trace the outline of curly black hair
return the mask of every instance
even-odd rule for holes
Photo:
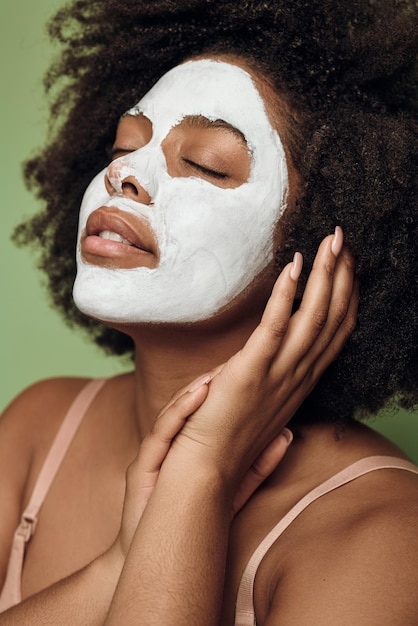
[[[63,7],[49,23],[50,36],[61,44],[61,55],[47,73],[45,84],[51,95],[51,125],[49,141],[39,154],[25,164],[26,183],[44,203],[44,211],[17,228],[14,236],[17,243],[34,243],[42,249],[40,267],[47,273],[53,301],[68,321],[85,327],[99,345],[116,355],[133,351],[132,339],[83,316],[74,306],[71,294],[75,271],[74,255],[79,207],[86,185],[107,164],[107,147],[111,144],[120,115],[141,98],[164,72],[186,59],[203,53],[234,54],[264,76],[287,104],[287,135],[283,138],[302,181],[296,206],[284,219],[285,241],[277,253],[276,266],[278,272],[296,250],[302,250],[309,268],[320,240],[339,224],[354,255],[362,290],[357,328],[344,349],[303,406],[299,415],[341,423],[376,412],[391,399],[407,409],[417,405],[417,275],[418,95],[417,90],[418,10],[416,0],[76,0]]]

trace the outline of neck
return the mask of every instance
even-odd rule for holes
[[[226,361],[243,346],[258,322],[257,318],[248,321],[209,329],[207,325],[175,326],[156,325],[140,328],[136,327],[130,334],[135,342],[135,396],[136,416],[140,437],[145,436],[151,427],[157,415],[175,393],[199,376],[204,374]]]
[[[294,439],[284,458],[269,479],[267,484],[280,486],[287,485],[290,489],[301,488],[305,493],[331,476],[353,463],[368,456],[381,455],[404,457],[403,452],[387,439],[365,424],[352,420],[342,427],[331,423],[323,423],[315,421],[315,415],[311,423],[292,427],[292,423],[288,424],[294,433]]]

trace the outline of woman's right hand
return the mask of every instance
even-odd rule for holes
[[[155,420],[152,428],[142,441],[137,456],[127,469],[125,495],[122,520],[120,532],[111,550],[117,550],[124,560],[129,549],[135,531],[155,487],[162,464],[167,455],[173,440],[183,426],[188,417],[196,411],[204,401],[207,395],[208,389],[206,382],[210,380],[209,375],[197,379],[187,387],[176,393],[166,406],[162,409]]]
[[[155,487],[161,467],[169,451],[173,441],[188,419],[203,403],[207,396],[210,382],[222,369],[222,365],[209,373],[199,377],[175,394],[169,402],[159,413],[151,430],[141,444],[137,456],[128,468],[126,478],[126,488],[121,529],[117,539],[111,549],[124,559],[128,551],[135,531]],[[233,515],[245,504],[258,487],[278,465],[292,439],[292,433],[286,428],[260,455],[248,471],[239,488],[233,507]]]

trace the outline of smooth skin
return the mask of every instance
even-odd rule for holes
[[[129,412],[132,407],[132,379],[122,376],[108,384],[92,406],[46,502],[36,534],[28,551],[24,580],[25,596],[47,585],[46,589],[0,616],[0,624],[46,624],[231,624],[238,582],[243,568],[257,542],[305,492],[349,463],[368,454],[401,454],[389,443],[362,426],[350,428],[336,440],[333,427],[317,425],[301,429],[278,468],[230,523],[236,498],[272,437],[274,466],[286,452],[288,441],[280,432],[319,376],[343,345],[354,324],[358,296],[350,256],[343,251],[337,258],[331,249],[336,237],[328,237],[320,247],[299,312],[289,317],[296,286],[288,266],[278,280],[262,320],[243,348],[219,368],[189,386],[197,389],[183,392],[167,404],[136,454]],[[355,482],[311,507],[270,552],[261,566],[254,593],[259,623],[320,624],[414,624],[416,612],[414,587],[417,575],[407,567],[417,540],[410,503],[418,489],[415,477],[384,470]],[[56,404],[58,390],[61,395],[61,414],[84,381],[70,380],[44,382],[26,392],[1,420],[2,466],[9,468],[8,485],[2,479],[2,547],[6,544],[19,515],[20,501],[27,498],[60,419],[50,417],[41,436],[36,422]],[[28,460],[24,472],[13,468],[12,458],[18,453]],[[261,463],[260,483],[271,470],[268,454]],[[247,499],[257,482],[251,478],[244,489]],[[126,496],[123,506],[124,476],[128,463]],[[323,529],[314,508],[327,520]],[[6,549],[2,550],[2,572],[7,561]],[[402,573],[392,564],[402,562]],[[34,395],[43,406],[34,407]],[[85,464],[88,451],[92,464]]]
[[[99,625],[232,626],[238,584],[246,563],[261,539],[305,493],[349,464],[368,455],[405,456],[395,446],[365,426],[353,424],[338,433],[331,424],[312,423],[295,429],[291,444],[285,426],[347,340],[355,324],[358,294],[352,259],[344,247],[340,228],[321,243],[299,310],[291,315],[301,260],[299,254],[274,282],[271,266],[228,309],[215,318],[192,327],[136,325],[122,327],[136,342],[135,372],[110,379],[89,408],[44,503],[36,531],[27,550],[22,585],[24,602],[0,615],[0,626],[22,624]],[[312,504],[271,548],[257,574],[254,596],[258,625],[385,626],[413,626],[418,613],[416,557],[418,546],[417,521],[418,477],[400,471],[382,470],[357,480]],[[0,585],[4,578],[12,536],[54,437],[72,400],[88,381],[68,378],[43,381],[24,391],[5,412],[0,422]],[[267,85],[256,80],[273,120],[278,101]],[[289,211],[297,185],[297,175],[289,166]],[[134,180],[124,192],[140,193]]]
[[[331,249],[331,236],[322,245],[300,313],[289,319],[297,284],[290,270],[299,273],[301,260],[297,254],[294,264],[283,271],[261,322],[242,351],[211,372],[210,390],[205,376],[195,390],[177,394],[160,413],[153,428],[143,440],[135,462],[129,466],[122,529],[116,541],[124,495],[124,473],[137,452],[138,437],[132,419],[132,377],[121,377],[109,383],[93,404],[66,458],[42,510],[42,520],[28,549],[23,580],[23,595],[30,595],[44,587],[48,588],[0,616],[0,624],[17,623],[30,615],[31,623],[45,623],[46,616],[57,623],[103,623],[117,581],[139,521],[151,493],[151,502],[157,502],[156,477],[163,485],[164,469],[178,457],[184,458],[178,471],[194,472],[197,478],[204,466],[205,495],[208,478],[216,485],[226,469],[230,468],[219,486],[225,506],[215,508],[226,515],[223,533],[226,538],[234,507],[238,509],[286,452],[288,439],[280,433],[323,369],[342,346],[354,322],[357,298],[354,292],[353,271],[347,255],[343,255],[334,278],[329,272],[329,262],[333,270],[337,260]],[[7,411],[1,421],[2,464],[10,470],[2,472],[2,494],[2,571],[4,576],[12,533],[18,521],[21,502],[28,499],[41,465],[67,406],[84,381],[68,379],[42,382],[23,393]],[[335,279],[345,310],[344,316],[320,330],[319,316],[333,314],[332,286]],[[293,351],[291,343],[282,357],[279,346],[285,347],[292,335],[294,345],[310,336],[304,364],[303,351]],[[320,299],[312,281],[316,273],[327,277]],[[12,462],[18,451],[28,461],[23,471]],[[205,460],[208,420],[212,439],[216,435]],[[84,569],[50,588],[53,583],[85,565]],[[224,462],[232,459],[229,446],[238,451],[234,464]],[[259,414],[261,407],[265,424],[248,417]],[[124,571],[124,580],[133,562],[129,555]],[[58,392],[62,401],[55,414],[52,409],[57,405]],[[243,440],[239,448],[236,433],[241,431]],[[225,560],[225,550],[220,551],[219,564]],[[220,418],[219,426],[213,421],[212,413]],[[261,428],[265,431],[261,438],[254,435]],[[251,405],[242,394],[251,396]],[[254,384],[261,387],[256,395]],[[42,418],[43,430],[37,427]]]
[[[327,238],[321,246],[308,283],[300,311],[289,318],[296,287],[288,267],[277,282],[261,322],[241,351],[232,357],[211,381],[209,391],[202,405],[187,421],[171,446],[160,470],[157,482],[126,553],[133,526],[130,519],[124,517],[119,541],[126,562],[105,624],[135,624],[140,616],[140,624],[232,624],[232,603],[223,603],[225,566],[228,572],[228,543],[231,538],[231,512],[242,478],[271,439],[286,423],[288,414],[295,411],[295,398],[304,396],[343,345],[353,325],[357,303],[357,286],[344,261],[338,266],[332,247],[338,251],[338,239]],[[347,502],[333,495],[335,509],[325,506],[330,515],[330,534],[324,540],[324,530],[318,533],[319,542],[313,542],[313,551],[319,560],[311,560],[309,555],[291,568],[289,585],[295,587],[286,612],[282,607],[282,592],[277,585],[284,575],[281,558],[272,567],[269,584],[256,595],[263,624],[291,623],[352,624],[413,624],[417,602],[403,590],[401,606],[393,606],[387,596],[390,588],[393,601],[394,577],[385,569],[384,582],[379,567],[389,565],[386,559],[395,557],[393,547],[381,546],[375,535],[384,540],[406,520],[393,526],[393,511],[378,500],[366,506],[355,501],[351,519],[346,520]],[[141,479],[141,462],[139,457],[131,467],[128,475],[127,504],[133,499]],[[347,489],[350,505],[356,491],[367,493],[366,483],[379,484],[379,477],[373,476]],[[306,566],[323,570],[321,583],[304,575],[306,589],[300,587],[301,572]],[[336,535],[349,532],[349,546],[342,540],[339,553],[335,549]],[[358,524],[360,511],[364,516],[365,508],[376,527]],[[403,529],[402,545],[406,558],[408,540],[417,534]],[[169,421],[168,412],[188,399],[183,395],[159,419]],[[277,461],[285,453],[286,444],[282,436],[282,445],[276,447]],[[413,513],[403,495],[401,511]],[[416,478],[406,477],[416,497]],[[295,606],[298,596],[305,593],[309,600]],[[382,452],[382,441],[375,442],[373,453]],[[300,546],[313,531],[306,526]],[[271,494],[258,498],[271,506]],[[382,595],[375,592],[376,581],[382,586]],[[157,420],[154,436],[164,427]],[[271,595],[262,601],[266,588]],[[275,486],[275,497],[281,498]]]

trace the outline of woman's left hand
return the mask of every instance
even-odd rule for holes
[[[292,312],[301,262],[300,256],[285,268],[277,280],[261,321],[243,348],[228,361],[211,381],[208,395],[203,404],[187,422],[173,443],[169,454],[176,454],[176,462],[188,464],[191,468],[195,462],[208,469],[217,468],[225,484],[229,484],[231,497],[235,498],[244,477],[256,459],[277,437],[315,386],[321,375],[341,350],[355,325],[358,300],[358,285],[354,275],[354,264],[351,255],[342,248],[343,240],[342,231],[337,229],[336,234],[325,238],[319,248],[305,290],[300,308],[292,316]]]
[[[182,394],[162,412],[140,455],[128,470],[126,498],[120,539],[126,556],[120,580],[105,624],[156,624],[219,624],[232,511],[236,511],[271,470],[284,454],[287,447],[286,437],[280,434],[327,367],[342,348],[355,323],[358,295],[351,256],[344,251],[341,255],[342,233],[338,230],[336,235],[328,237],[321,243],[299,310],[292,316],[292,311],[301,259],[300,255],[281,274],[276,283],[261,322],[242,349],[212,374],[209,387],[205,382],[192,391],[189,398]],[[262,458],[261,473],[257,473],[257,460]]]
[[[262,482],[270,475],[283,457],[292,438],[286,424],[315,385],[323,372],[342,348],[355,323],[358,298],[358,287],[354,277],[353,261],[348,252],[342,250],[342,232],[337,229],[337,234],[326,238],[321,244],[305,290],[301,306],[295,314],[291,315],[301,264],[301,257],[284,269],[277,281],[260,323],[244,347],[226,363],[200,377],[178,392],[160,412],[152,429],[142,443],[137,457],[128,469],[122,532],[119,538],[123,554],[127,552],[134,532],[156,484],[161,467],[170,451],[179,452],[177,462],[193,463],[195,458],[187,459],[191,451],[207,463],[215,463],[226,474],[234,478],[232,513],[238,512]]]

